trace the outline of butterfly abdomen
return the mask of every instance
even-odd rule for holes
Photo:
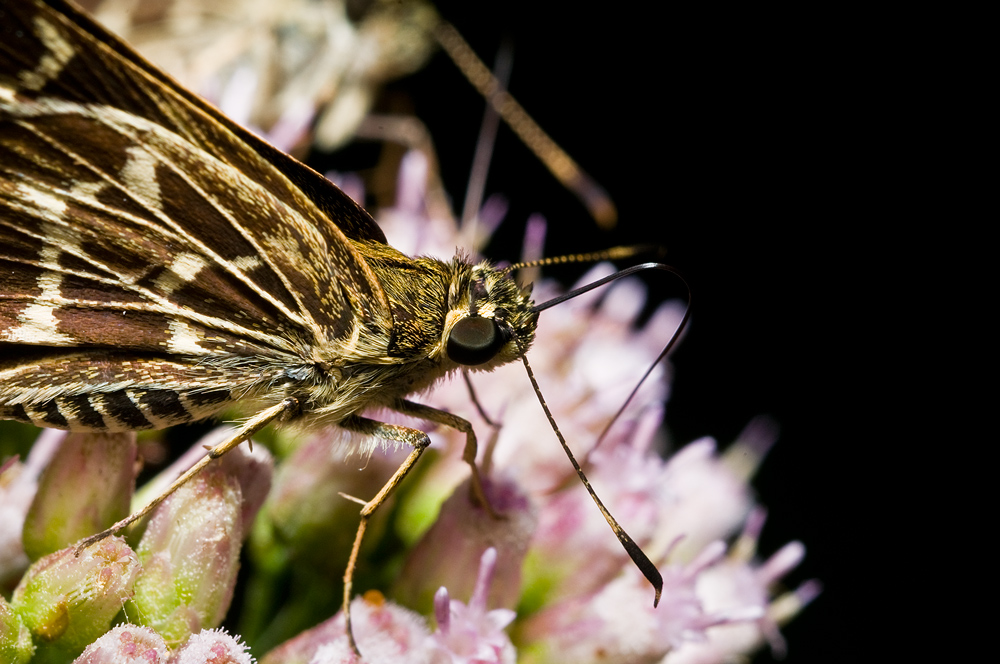
[[[168,389],[120,389],[103,392],[91,392],[23,402],[0,406],[0,419],[10,419],[43,427],[64,429],[76,432],[112,432],[157,429],[200,419],[215,412],[231,398],[231,391],[223,389],[201,392],[188,391],[184,394]]]

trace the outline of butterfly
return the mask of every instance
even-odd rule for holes
[[[476,437],[467,420],[406,398],[459,370],[486,371],[524,357],[534,338],[540,308],[512,277],[512,270],[456,255],[451,261],[408,257],[390,246],[370,215],[328,180],[251,134],[169,78],[72,5],[58,0],[4,0],[0,61],[0,418],[84,433],[157,429],[209,417],[234,406],[250,416],[240,429],[175,482],[172,491],[216,458],[276,420],[314,427],[334,426],[414,448],[382,490],[363,507],[356,542],[362,539],[368,517],[408,473],[430,441],[424,431],[362,417],[361,412],[378,407],[458,429],[466,434],[464,458],[472,469],[477,498],[485,504],[475,463]],[[88,542],[124,526],[154,508],[162,497]],[[350,571],[345,586],[345,609],[351,594]]]

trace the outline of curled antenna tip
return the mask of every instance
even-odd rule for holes
[[[658,569],[635,542],[620,528],[615,530],[617,536],[623,547],[636,566],[643,575],[654,588],[655,594],[653,606],[657,607],[661,597],[663,584],[662,577]],[[604,513],[605,517],[608,518],[608,514]]]

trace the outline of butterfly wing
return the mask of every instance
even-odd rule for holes
[[[391,330],[392,319],[382,287],[351,241],[385,242],[380,230],[363,210],[323,177],[257,139],[184,90],[74,8],[64,3],[35,0],[5,4],[0,53],[0,403],[4,407],[69,408],[50,401],[100,392],[136,400],[151,389],[203,395],[262,384],[268,368],[308,363],[315,348],[333,349],[350,338],[358,324]],[[40,368],[32,375],[24,371],[26,356]],[[26,418],[60,426],[54,416]],[[0,415],[24,419],[18,412],[2,411]],[[205,414],[205,406],[186,419]]]

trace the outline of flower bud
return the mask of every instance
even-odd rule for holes
[[[33,560],[101,531],[128,515],[131,496],[133,492],[137,449],[135,433],[76,433],[67,436],[43,473],[24,526],[23,540],[26,553]]]
[[[478,576],[481,556],[486,549],[494,546],[499,554],[495,572],[497,579],[490,592],[490,606],[511,608],[517,605],[521,589],[521,567],[537,521],[536,509],[513,481],[484,477],[483,488],[487,499],[499,518],[490,515],[484,507],[473,503],[470,497],[470,479],[458,486],[453,494],[442,506],[437,520],[410,553],[393,589],[392,595],[396,601],[420,611],[429,613],[434,605],[435,592],[444,585],[455,596],[463,597],[472,595]]]
[[[134,597],[127,608],[127,613],[134,622],[150,626],[164,638],[171,648],[185,642],[191,634],[220,624],[229,606],[239,565],[239,553],[242,540],[241,513],[241,491],[237,479],[218,465],[212,464],[169,497],[154,511],[136,551],[144,570],[136,583]]]
[[[31,566],[13,594],[11,605],[22,617],[38,649],[34,662],[67,660],[81,652],[83,648],[109,629],[112,621],[133,591],[133,586],[140,569],[138,558],[121,537],[109,537],[90,546],[77,555],[71,547],[44,557]]]
[[[35,651],[29,630],[21,618],[0,595],[0,661],[4,664],[26,664],[32,657]]]
[[[294,560],[296,564],[308,564],[316,573],[329,574],[331,579],[340,577],[354,538],[360,508],[358,504],[343,497],[340,492],[366,499],[392,475],[405,455],[374,454],[371,458],[360,455],[350,456],[353,434],[337,431],[312,436],[283,461],[276,474],[273,487],[254,530],[252,544],[256,563],[274,571],[280,570]],[[380,515],[384,510],[378,510],[368,532],[376,538],[382,519]]]
[[[249,533],[251,524],[266,498],[271,487],[271,479],[274,468],[274,459],[266,447],[242,444],[212,463],[237,479],[242,493],[241,523],[244,535]],[[206,450],[220,444],[233,435],[236,430],[232,427],[224,426],[215,429],[204,436],[168,467],[137,490],[133,499],[132,510],[137,511],[160,495],[178,478],[206,454]]]

